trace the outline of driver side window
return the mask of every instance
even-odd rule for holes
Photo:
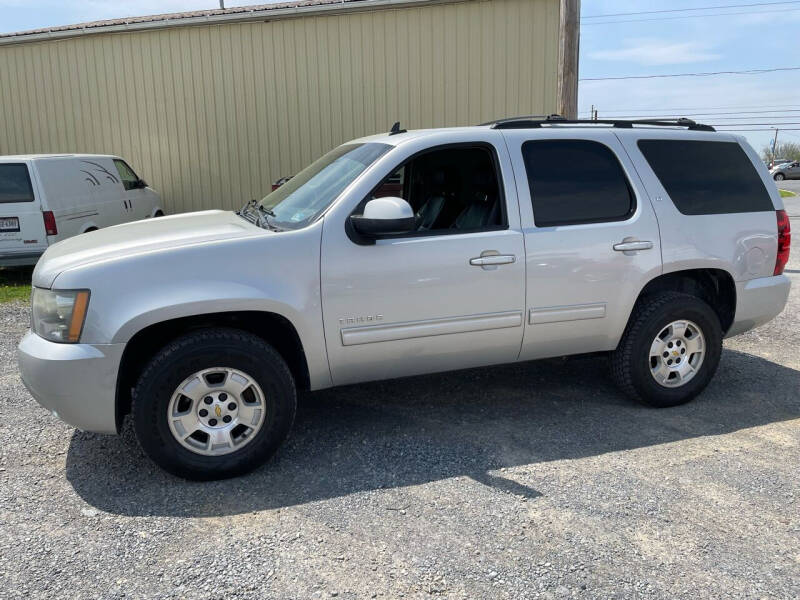
[[[136,188],[139,181],[139,177],[135,173],[125,162],[119,159],[115,159],[113,161],[118,172],[125,190],[128,191]]]
[[[456,146],[432,150],[416,156],[397,168],[375,189],[368,199],[384,197],[401,197],[409,203],[415,215],[415,233],[427,232],[448,233],[497,229],[505,227],[504,198],[492,151],[482,146]]]

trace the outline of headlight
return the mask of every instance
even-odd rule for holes
[[[89,296],[89,290],[53,290],[34,288],[32,296],[32,328],[35,333],[48,340],[55,342],[75,343],[79,341],[87,311]]]

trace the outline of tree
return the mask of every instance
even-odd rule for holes
[[[774,155],[770,146],[764,146],[761,153],[764,161],[768,163],[774,158],[778,158],[787,159],[795,161],[800,161],[800,143],[792,142],[786,142],[782,143],[778,143]]]

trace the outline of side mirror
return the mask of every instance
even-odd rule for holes
[[[394,235],[412,232],[416,226],[416,220],[412,208],[404,199],[396,197],[380,197],[367,202],[362,215],[350,215],[350,221],[355,231],[366,237],[373,238],[385,235]]]

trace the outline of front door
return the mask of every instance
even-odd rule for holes
[[[639,292],[649,280],[661,274],[661,258],[659,228],[651,203],[617,137],[610,131],[557,131],[553,128],[539,131],[505,131],[515,171],[527,252],[527,307],[525,336],[520,359],[527,359],[610,350],[616,347]]]
[[[152,205],[147,196],[147,191],[141,186],[139,177],[127,163],[120,159],[114,159],[114,165],[119,174],[120,181],[123,187],[122,199],[125,212],[124,221],[131,221],[140,220],[149,217]]]
[[[324,328],[333,383],[342,384],[513,361],[518,358],[521,341],[524,303],[524,248],[513,181],[505,149],[485,139],[432,149],[398,148],[385,157],[392,160],[377,177],[382,182],[364,197],[352,199],[344,216],[325,217],[321,256],[321,282]],[[408,201],[417,215],[417,231],[403,238],[380,239],[371,245],[360,245],[345,234],[346,217],[360,210],[368,199],[383,195],[400,196]],[[487,132],[486,137],[502,143],[497,132]]]

